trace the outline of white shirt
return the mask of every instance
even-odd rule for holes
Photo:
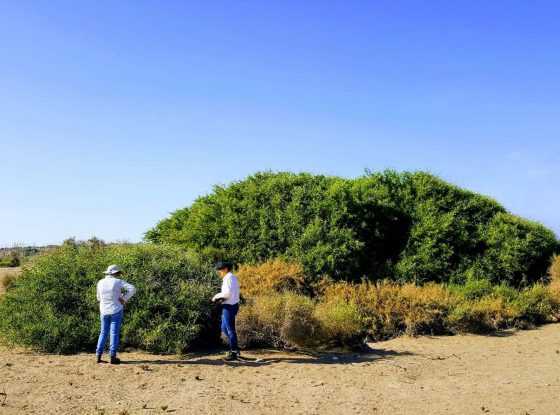
[[[221,290],[222,291],[214,296],[213,301],[220,298],[224,298],[223,304],[235,305],[235,304],[239,303],[240,297],[240,288],[237,277],[233,274],[230,271],[223,279]]]
[[[120,297],[126,302],[135,294],[136,289],[133,285],[109,275],[97,282],[97,299],[100,304],[100,313],[103,315],[111,315],[119,312],[123,309],[123,305],[119,301]],[[124,295],[122,292],[123,288],[126,292]]]

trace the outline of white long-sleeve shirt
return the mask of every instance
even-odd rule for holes
[[[239,303],[240,297],[240,288],[238,280],[236,276],[230,272],[224,276],[221,289],[221,292],[215,295],[213,301],[220,298],[224,299],[223,304],[235,305],[235,304]]]
[[[109,275],[97,282],[97,299],[100,304],[100,313],[103,315],[111,315],[120,312],[123,308],[123,306],[118,299],[122,298],[126,303],[135,294],[136,289],[132,284]],[[125,292],[123,295],[123,289]]]

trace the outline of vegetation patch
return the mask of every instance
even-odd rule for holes
[[[37,257],[10,286],[0,300],[0,334],[8,342],[31,347],[45,352],[68,353],[94,350],[99,330],[99,310],[96,298],[96,284],[108,264],[117,263],[123,267],[126,279],[138,288],[137,294],[126,307],[122,336],[123,347],[129,346],[160,353],[181,353],[200,343],[216,341],[218,333],[213,330],[216,326],[216,310],[209,300],[218,288],[219,282],[210,264],[205,263],[196,255],[175,247],[146,245],[123,245],[101,246],[66,243],[64,246]]]
[[[19,268],[9,267],[11,268],[0,268],[0,294],[3,294],[21,273],[21,269]]]
[[[485,279],[495,285],[503,281],[514,287],[527,286],[545,277],[550,258],[560,248],[553,232],[541,225],[509,214],[500,204],[490,198],[456,187],[426,172],[402,173],[387,171],[382,173],[370,173],[355,179],[306,174],[278,173],[260,173],[225,187],[217,186],[211,194],[197,199],[191,206],[178,210],[146,233],[146,240],[156,243],[168,243],[196,250],[210,256],[233,258],[244,264],[258,264],[278,257],[302,264],[307,279],[316,281],[326,274],[335,280],[358,281],[364,278],[371,281],[389,280],[422,284],[428,281],[461,284],[468,280]]]

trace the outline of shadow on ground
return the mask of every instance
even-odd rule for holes
[[[400,352],[389,350],[372,350],[368,353],[350,354],[335,354],[331,353],[319,354],[295,354],[287,356],[281,352],[277,352],[279,356],[270,356],[271,353],[267,352],[267,356],[262,358],[242,356],[240,360],[233,362],[226,362],[221,357],[214,354],[196,354],[184,359],[158,359],[150,360],[146,359],[138,360],[123,360],[120,364],[127,365],[202,365],[219,366],[224,365],[239,366],[258,367],[265,366],[277,363],[302,364],[331,365],[341,365],[361,363],[370,363],[381,360],[386,360],[401,356],[409,356],[414,354],[407,352]]]

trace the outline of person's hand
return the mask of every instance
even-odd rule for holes
[[[216,294],[212,299],[211,301],[214,302],[218,301],[220,299],[220,295],[218,294]]]
[[[126,300],[124,298],[120,297],[119,300],[120,304],[122,304],[124,306],[126,304]]]

